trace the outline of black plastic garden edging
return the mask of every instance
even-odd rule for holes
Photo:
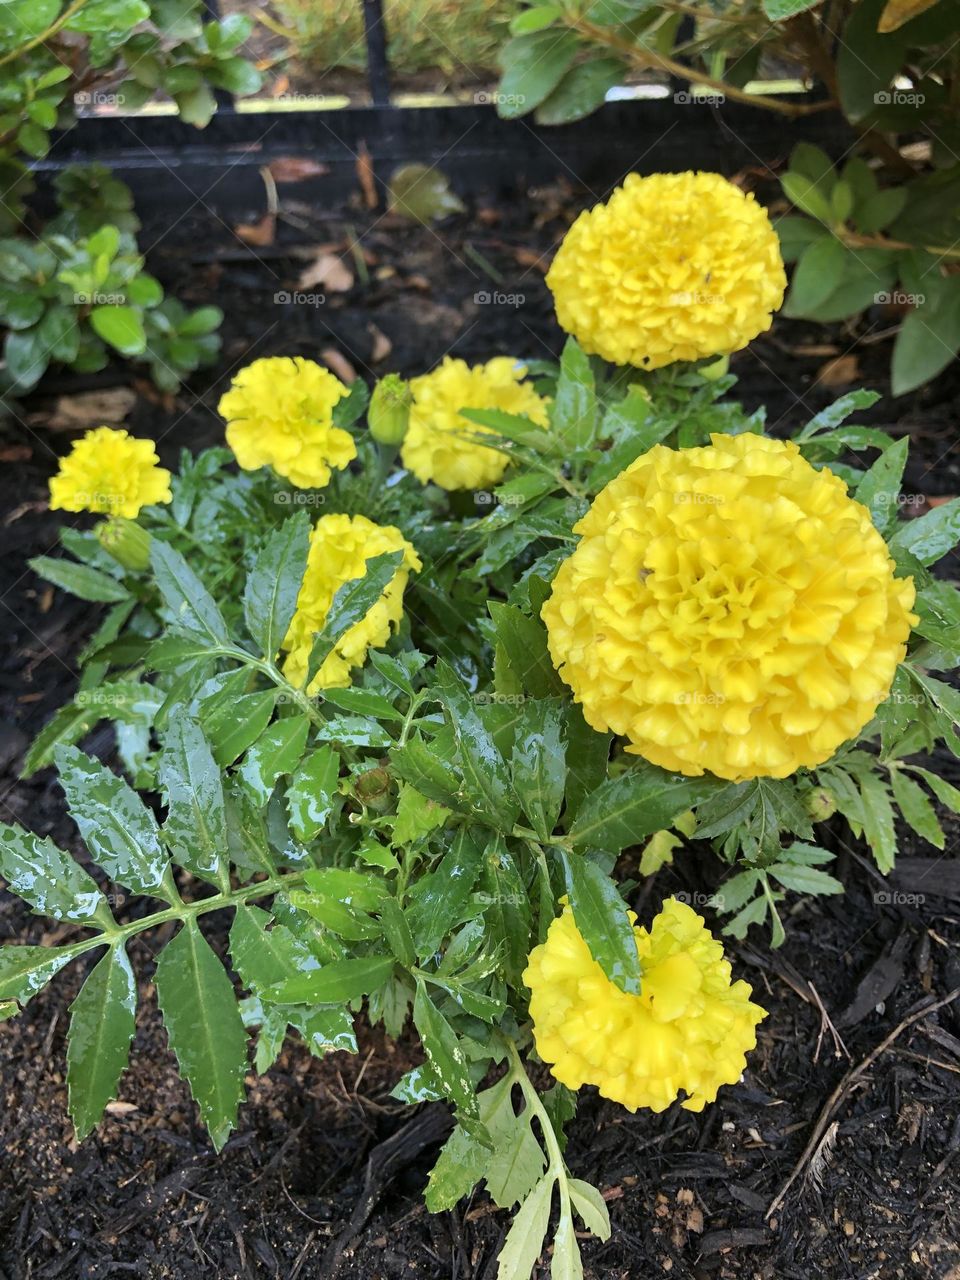
[[[767,169],[786,159],[796,142],[807,139],[837,157],[848,148],[852,135],[830,112],[794,119],[740,103],[709,105],[683,96],[610,102],[584,120],[561,126],[538,126],[525,120],[503,120],[488,103],[422,108],[383,106],[257,113],[221,110],[201,132],[171,116],[85,117],[56,138],[48,157],[34,166],[39,177],[77,163],[103,162],[132,188],[141,218],[159,226],[200,202],[229,219],[264,206],[265,192],[259,169],[279,157],[303,157],[326,167],[324,173],[297,183],[297,197],[329,206],[357,188],[357,156],[366,149],[381,183],[399,165],[414,162],[440,166],[460,195],[490,194],[500,198],[561,176],[602,196],[629,171],[649,172],[706,169],[731,174],[743,168]]]

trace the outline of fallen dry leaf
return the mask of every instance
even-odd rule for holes
[[[356,166],[357,177],[363,196],[366,207],[371,210],[376,209],[378,205],[378,199],[372,158],[365,142],[361,140],[358,147]]]
[[[392,342],[375,324],[369,323],[367,328],[372,338],[372,346],[370,358],[371,363],[377,363],[385,359],[392,352]]]
[[[855,354],[847,354],[827,361],[819,370],[816,376],[815,381],[818,385],[831,388],[845,386],[860,378],[859,360]]]
[[[522,248],[515,248],[512,252],[516,262],[521,266],[538,270],[545,275],[550,265],[548,257],[530,249]]]
[[[270,90],[271,96],[276,98],[285,95],[290,86],[290,81],[288,75],[280,73],[276,78]]]
[[[877,31],[882,34],[893,32],[910,20],[934,6],[939,0],[888,0],[879,20]]]
[[[136,401],[136,394],[128,387],[124,386],[77,393],[69,396],[61,396],[56,400],[53,413],[44,424],[48,429],[55,431],[79,430],[101,425],[116,425],[124,420],[132,409]]]
[[[353,274],[344,264],[339,256],[326,252],[321,252],[302,272],[298,280],[298,288],[306,290],[320,285],[330,292],[344,292],[350,289],[354,282]]]
[[[283,156],[271,161],[268,167],[272,176],[277,183],[292,183],[301,181],[307,178],[329,174],[329,166],[304,156]]]
[[[105,1113],[115,1116],[124,1116],[139,1109],[136,1105],[128,1102],[118,1101],[114,1101],[107,1104],[105,1108]]]
[[[238,224],[234,229],[236,236],[245,243],[255,246],[268,246],[274,244],[276,231],[276,215],[272,213],[266,213],[258,222],[251,224]]]
[[[32,449],[26,445],[9,445],[11,446],[0,447],[0,462],[14,462],[25,461],[29,459],[33,456]]]
[[[345,356],[335,348],[329,347],[321,349],[320,359],[346,384],[350,384],[356,380],[357,376],[356,370]]]

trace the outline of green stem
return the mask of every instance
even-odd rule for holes
[[[69,948],[76,957],[99,946],[106,945],[111,946],[124,944],[133,936],[171,921],[185,922],[213,911],[237,906],[249,900],[271,896],[281,890],[304,884],[304,872],[282,874],[207,898],[189,902],[182,901],[142,919],[108,929],[93,937],[80,940]]]
[[[60,30],[85,4],[87,0],[73,0],[66,10],[42,32],[24,44],[9,52],[0,58],[0,67],[22,56],[38,46],[43,44]]]
[[[549,1161],[550,1171],[557,1178],[561,1200],[561,1211],[563,1215],[570,1216],[571,1210],[569,1191],[567,1184],[567,1170],[552,1121],[536,1089],[530,1080],[515,1043],[507,1037],[503,1037],[510,1063],[512,1076],[520,1086],[525,1100],[532,1112],[539,1120]]]

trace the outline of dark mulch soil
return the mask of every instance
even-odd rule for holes
[[[587,1274],[599,1280],[667,1275],[805,1280],[825,1275],[861,1280],[960,1276],[960,1209],[958,1205],[960,999],[923,1013],[885,1044],[902,1022],[960,989],[956,883],[949,899],[957,826],[951,825],[947,862],[904,863],[896,901],[838,829],[821,835],[839,851],[845,898],[798,903],[783,950],[771,956],[760,936],[733,955],[769,1012],[746,1081],[705,1112],[631,1116],[585,1090],[567,1153],[572,1170],[602,1187],[611,1208],[613,1239],[584,1245]],[[447,1122],[441,1107],[411,1113],[390,1102],[388,1091],[417,1055],[414,1045],[365,1032],[359,1058],[336,1054],[321,1062],[291,1047],[268,1078],[252,1081],[239,1132],[215,1158],[171,1058],[150,992],[152,948],[139,939],[135,955],[145,988],[133,1063],[121,1086],[121,1100],[93,1138],[77,1149],[67,1120],[64,1075],[66,1009],[83,975],[71,970],[0,1031],[0,1280],[24,1277],[344,1277],[491,1280],[506,1221],[480,1194],[454,1212],[430,1218],[419,1194]],[[196,210],[152,252],[152,267],[175,293],[195,303],[217,300],[227,313],[223,362],[167,403],[142,383],[128,425],[159,440],[163,460],[222,439],[213,407],[230,371],[256,354],[339,352],[363,375],[427,369],[449,351],[468,359],[555,354],[560,343],[540,271],[523,255],[550,248],[560,230],[563,190],[497,207],[490,203],[437,231],[396,226],[358,208],[335,214],[295,207],[275,246],[245,251],[225,226]],[[93,623],[91,607],[49,590],[25,567],[27,557],[52,550],[61,519],[44,508],[45,482],[72,436],[49,426],[57,394],[124,381],[124,373],[89,380],[55,379],[0,430],[3,557],[0,566],[0,815],[77,847],[50,773],[19,783],[22,750],[75,686],[74,654]],[[893,322],[879,313],[852,330],[825,332],[783,321],[733,362],[748,407],[766,403],[778,430],[794,427],[838,394],[813,380],[833,355],[857,355],[856,383],[885,388],[889,342],[870,340]],[[880,404],[868,417],[916,443],[907,491],[932,495],[960,492],[955,442],[960,376],[955,370],[921,394]],[[305,263],[293,246],[340,244],[347,234],[361,237],[368,279],[319,306],[274,303],[274,294],[292,290]],[[649,907],[669,892],[704,893],[716,882],[716,865],[687,856],[645,888]],[[874,1054],[841,1095],[820,1145],[772,1216],[766,1211],[800,1161],[819,1116],[846,1074]],[[17,900],[0,894],[0,941],[57,940]],[[517,306],[475,300],[495,291],[524,295]],[[210,920],[213,939],[222,944],[227,921]],[[931,855],[905,838],[902,854]],[[110,752],[103,732],[87,745]]]

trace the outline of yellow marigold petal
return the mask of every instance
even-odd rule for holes
[[[62,459],[57,473],[50,481],[50,509],[107,513],[134,519],[144,506],[169,502],[172,496],[170,486],[171,473],[158,465],[159,459],[152,441],[132,437],[127,431],[102,426],[86,432],[82,438],[74,442],[70,453]]]
[[[297,488],[324,487],[330,480],[331,468],[344,469],[356,456],[356,447],[351,434],[333,425],[333,409],[349,390],[329,370],[303,357],[271,357],[256,360],[238,372],[217,408],[227,421],[226,438],[242,469],[255,470],[267,465]]]
[[[462,417],[461,409],[496,409],[530,418],[542,428],[548,425],[547,402],[524,380],[526,367],[509,357],[500,357],[470,368],[463,360],[446,357],[438,368],[409,382],[413,399],[407,431],[401,447],[402,463],[423,485],[431,481],[446,490],[482,489],[498,485],[510,461],[505,454],[475,443],[469,436],[486,433],[490,430]]]
[[[314,693],[323,688],[348,686],[351,681],[351,669],[364,664],[369,648],[383,647],[402,618],[404,591],[411,571],[420,571],[421,562],[414,548],[394,526],[379,526],[362,515],[329,514],[319,518],[311,534],[307,567],[297,602],[297,609],[282,647],[287,653],[283,670],[290,681],[298,686],[306,679],[309,657],[316,633],[321,630],[337,590],[346,582],[365,576],[367,560],[392,551],[404,551],[403,560],[383,594],[362,619],[346,631],[313,680],[308,691]]]
[[[746,1065],[745,1054],[756,1046],[755,1026],[767,1015],[763,1009],[750,1001],[751,989],[744,981],[731,982],[730,965],[702,920],[688,905],[669,899],[649,929],[633,927],[643,973],[640,995],[627,995],[606,977],[578,931],[569,905],[551,924],[544,942],[531,952],[523,978],[531,992],[530,1009],[537,1051],[560,1082],[575,1090],[584,1084],[595,1084],[602,1095],[634,1111],[641,1107],[660,1112],[685,1093],[684,1108],[698,1110],[714,1099],[720,1086],[738,1081]]]
[[[736,781],[759,776],[781,777],[822,763],[866,725],[889,692],[898,665],[905,655],[915,594],[911,579],[894,579],[894,564],[866,509],[848,496],[840,477],[807,464],[796,445],[746,433],[738,436],[716,435],[710,447],[676,451],[657,445],[607,486],[575,529],[581,541],[558,572],[543,610],[552,660],[594,729],[613,731],[630,740],[627,749],[669,770],[697,776],[705,771]]]
[[[737,351],[770,326],[772,315],[782,303],[786,282],[779,241],[765,210],[750,196],[718,174],[685,172],[677,174],[629,175],[608,201],[582,213],[566,234],[547,275],[560,326],[577,338],[584,350],[618,364],[654,369],[678,360],[690,361]]]

